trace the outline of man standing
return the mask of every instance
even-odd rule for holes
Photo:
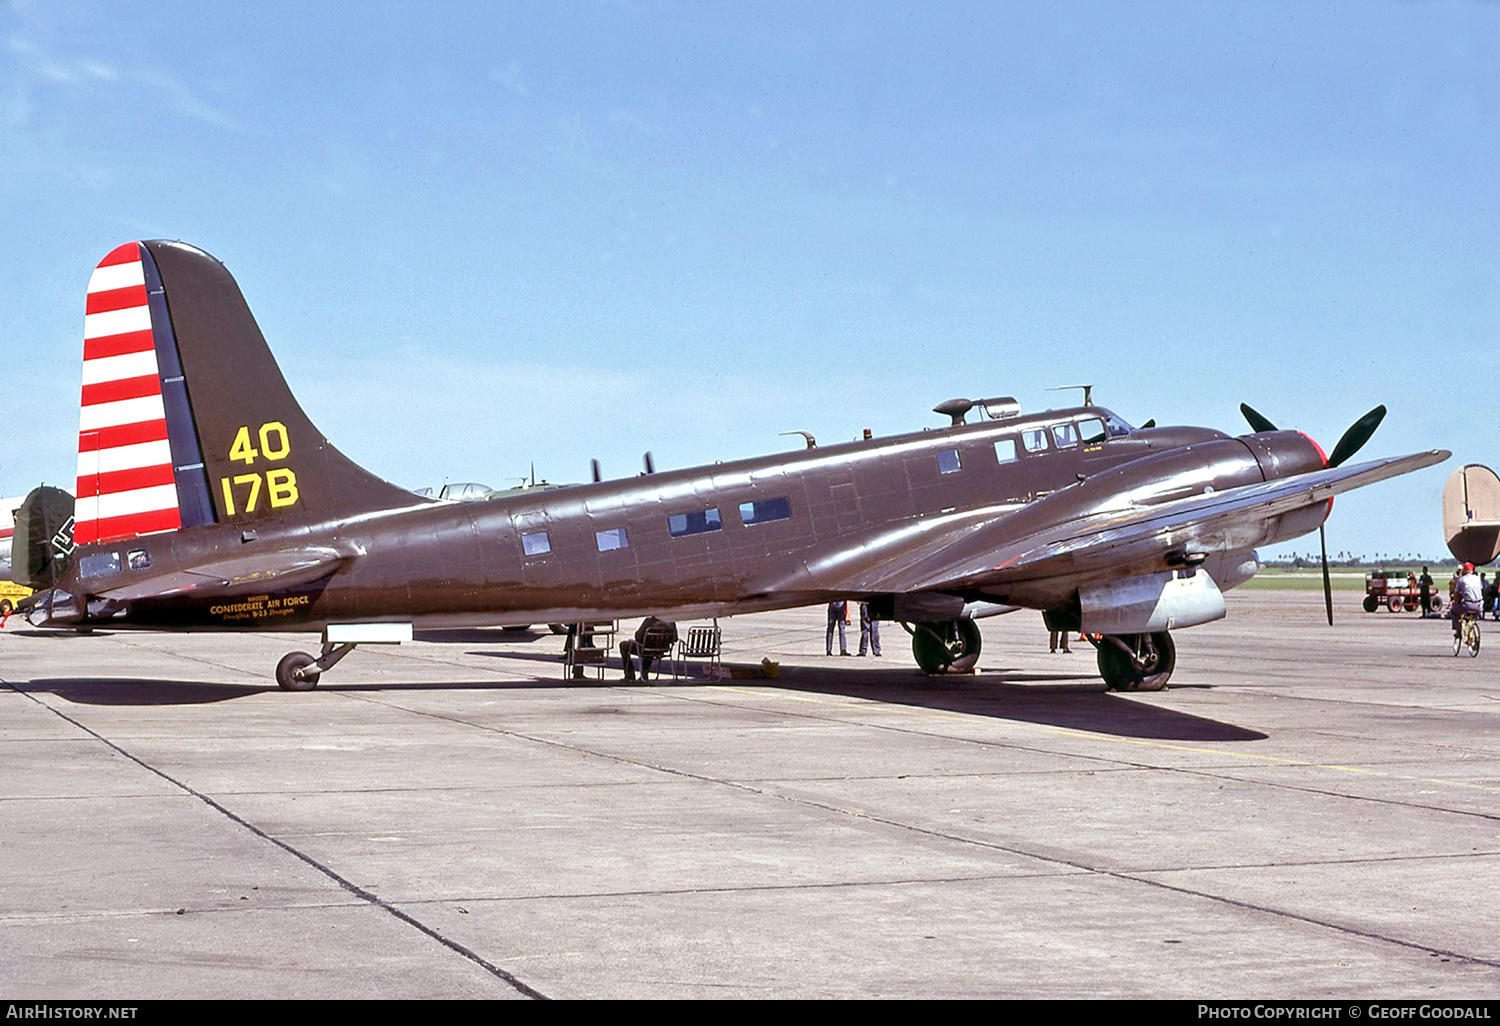
[[[841,656],[848,656],[846,636],[846,626],[848,622],[847,600],[837,600],[830,603],[828,607],[828,618],[826,644],[826,653],[831,656],[834,632],[837,628]]]
[[[1420,592],[1420,605],[1423,618],[1428,618],[1431,614],[1431,590],[1433,582],[1427,566],[1423,566],[1421,575],[1418,580]]]
[[[873,620],[867,602],[861,601],[858,605],[860,620],[860,639],[858,655],[862,657],[866,655],[867,646],[876,658],[881,656],[878,626],[878,621]]]

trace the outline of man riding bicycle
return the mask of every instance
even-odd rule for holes
[[[1477,617],[1482,616],[1483,585],[1472,562],[1467,562],[1463,565],[1462,574],[1455,583],[1454,600],[1449,614],[1455,638],[1459,637],[1462,618],[1466,615]]]

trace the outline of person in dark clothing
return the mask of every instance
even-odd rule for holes
[[[636,631],[633,638],[620,642],[620,650],[624,671],[624,680],[630,681],[636,679],[633,660],[638,659],[641,665],[640,676],[641,680],[646,680],[653,662],[657,657],[643,649],[649,631],[654,632],[658,640],[666,641],[664,647],[668,647],[677,641],[676,623],[653,616],[645,618]]]
[[[826,647],[827,655],[833,655],[832,648],[834,632],[837,626],[840,651],[840,655],[848,656],[846,632],[846,626],[849,621],[847,607],[847,600],[839,600],[829,603],[827,628]]]
[[[872,618],[868,602],[859,602],[858,607],[860,619],[860,638],[858,656],[865,656],[868,649],[876,657],[881,656],[878,622]]]
[[[1418,579],[1420,595],[1420,606],[1423,618],[1428,618],[1431,614],[1431,590],[1433,582],[1427,566],[1423,566],[1421,575]]]

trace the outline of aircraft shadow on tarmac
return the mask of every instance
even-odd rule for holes
[[[109,706],[168,706],[206,704],[229,700],[263,692],[265,688],[217,683],[129,678],[46,678],[13,684],[21,692],[49,692],[73,704]]]
[[[909,666],[810,667],[781,664],[778,678],[743,680],[744,685],[840,696],[1112,735],[1160,740],[1237,742],[1266,740],[1266,734],[1175,710],[1152,701],[1153,695],[1143,701],[1107,691],[1098,677],[1091,673],[1042,673],[991,668],[972,676],[925,677]],[[608,669],[605,680],[537,681],[532,687],[617,687],[622,683],[615,668]],[[547,662],[562,669],[556,654],[471,651],[468,655]],[[669,675],[653,679],[644,686],[698,686],[736,683],[686,677],[675,681]],[[700,667],[690,664],[690,673],[702,672]]]
[[[1175,710],[1147,695],[1144,701],[1108,692],[1094,675],[991,669],[973,676],[923,677],[909,666],[810,667],[781,664],[779,678],[739,681],[745,686],[836,696],[1125,737],[1201,742],[1241,742],[1263,740],[1266,734]],[[266,686],[134,678],[45,678],[12,685],[22,691],[47,691],[73,704],[109,706],[176,706],[221,702],[277,690],[269,681]],[[467,654],[547,663],[556,668],[557,678],[430,682],[360,681],[357,674],[320,683],[318,692],[350,692],[479,690],[512,691],[567,689],[614,689],[621,685],[612,667],[605,679],[563,680],[557,654],[476,651]],[[674,679],[668,674],[633,687],[671,687],[734,686],[734,680]]]

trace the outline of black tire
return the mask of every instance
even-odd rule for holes
[[[1388,609],[1393,613],[1402,611],[1402,600],[1400,596],[1390,596],[1387,601]]]
[[[1379,602],[1376,596],[1367,594],[1363,601],[1363,607],[1365,612],[1370,613],[1376,612],[1379,606]]]
[[[9,599],[0,599],[0,617],[7,617],[13,612],[13,605]]]
[[[530,631],[532,625],[528,624],[524,625],[505,625],[500,628],[504,632],[510,632],[517,633]]]
[[[316,661],[314,657],[304,652],[291,652],[282,658],[276,668],[276,677],[278,685],[284,690],[293,691],[309,691],[315,688],[320,676],[319,670],[306,673],[300,678],[296,676],[296,672],[310,665]]]
[[[1098,646],[1097,662],[1101,676],[1110,690],[1125,691],[1159,691],[1165,688],[1175,667],[1175,643],[1168,632],[1156,632],[1148,636],[1142,635],[1120,636],[1122,640],[1139,655],[1135,658],[1123,651],[1109,638],[1102,639]]]
[[[1431,614],[1437,615],[1441,613],[1446,601],[1439,595],[1431,595],[1429,602]]]
[[[913,653],[920,669],[926,674],[933,675],[949,672],[965,672],[972,669],[977,662],[982,645],[981,633],[972,619],[965,618],[954,621],[919,623],[914,625],[913,638]]]

